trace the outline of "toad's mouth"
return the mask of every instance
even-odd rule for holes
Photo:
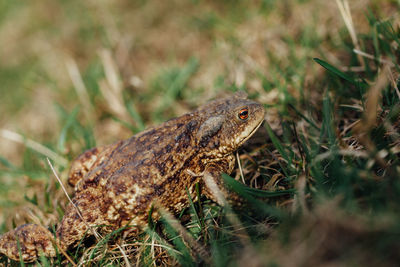
[[[252,136],[258,129],[262,124],[264,121],[264,119],[262,119],[256,127],[254,127],[252,131],[241,141],[240,142],[238,146],[239,147],[244,143],[250,138],[252,137]]]

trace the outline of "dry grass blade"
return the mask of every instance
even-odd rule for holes
[[[207,172],[203,174],[203,179],[206,185],[211,192],[215,198],[218,204],[224,207],[228,206],[228,204],[220,189],[219,189],[212,176]]]
[[[381,58],[377,58],[373,55],[370,54],[363,51],[361,51],[357,49],[353,49],[353,52],[356,53],[356,54],[369,59],[375,60],[383,64],[387,64],[391,67],[394,67],[394,65],[391,61]]]
[[[354,132],[358,134],[358,138],[361,143],[371,152],[375,151],[376,148],[374,144],[368,134],[371,129],[376,126],[377,119],[378,113],[379,105],[381,98],[382,92],[389,83],[389,78],[390,68],[387,64],[379,74],[375,83],[371,87],[367,93],[366,100],[365,108],[362,120],[354,127]],[[376,153],[375,159],[381,166],[385,168],[387,164],[380,153]]]
[[[110,51],[106,49],[104,49],[100,51],[100,56],[102,60],[103,65],[107,81],[110,85],[110,89],[116,94],[121,94],[123,89],[119,77],[117,67],[112,57],[112,55]]]
[[[78,67],[76,63],[72,58],[68,57],[65,59],[65,63],[68,73],[73,84],[77,94],[85,115],[88,122],[94,121],[93,115],[91,114],[94,114],[93,110],[88,93],[83,81]]]
[[[375,126],[376,122],[379,104],[381,97],[381,93],[384,88],[388,85],[389,81],[388,76],[389,78],[390,68],[389,66],[385,66],[382,70],[377,79],[375,83],[370,89],[367,94],[366,106],[365,108],[362,126],[361,129],[365,131],[369,130],[371,127]]]
[[[62,182],[54,168],[49,159],[47,157],[47,161],[53,173],[60,185],[64,193],[67,197],[69,201],[73,206],[76,210],[79,216],[86,225],[91,231],[98,241],[99,240],[102,238],[100,236],[94,228],[90,226],[89,225],[83,217],[81,212],[80,210],[71,199],[66,190]]]
[[[243,184],[246,184],[244,177],[243,170],[241,164],[241,163],[238,152],[236,152],[236,156],[238,164],[239,170],[240,170],[240,174]]]
[[[55,240],[53,236],[49,236],[50,239],[56,244],[58,248],[61,252],[73,266],[77,266],[74,262],[64,250],[57,240]],[[56,172],[54,168],[49,159],[48,157],[47,160],[47,161],[56,178],[61,186],[65,194],[71,203],[73,203],[70,198],[66,190]],[[78,210],[78,214],[81,216],[79,209]],[[73,205],[77,208],[74,204]]]
[[[157,258],[155,256],[155,240],[153,237],[151,245],[151,251],[152,259],[153,259]],[[153,265],[155,266],[155,261],[153,261]]]
[[[123,119],[127,120],[129,117],[124,104],[123,95],[122,97],[123,88],[122,84],[120,80],[117,67],[115,63],[109,50],[104,49],[99,52],[100,57],[102,61],[106,77],[106,81],[100,82],[100,89],[106,101],[111,112]]]
[[[392,71],[389,72],[389,77],[393,87],[394,87],[397,95],[400,100],[400,93],[399,89],[397,85],[397,83]]]
[[[0,133],[3,138],[19,143],[23,144],[33,150],[49,158],[50,158],[59,164],[65,167],[68,163],[67,159],[59,155],[53,151],[39,143],[27,138],[26,138],[19,134],[5,129],[0,129]]]
[[[298,210],[298,208],[301,208],[301,211],[308,215],[309,211],[309,210],[306,203],[306,195],[305,195],[307,180],[306,182],[306,177],[305,175],[301,175],[298,180],[296,184],[296,187],[298,194],[296,194],[293,202],[292,208],[292,212],[294,212]]]
[[[368,156],[367,152],[354,150],[348,149],[341,149],[341,150],[334,152],[335,153],[336,153],[343,156],[350,156],[354,157],[367,158]],[[333,156],[333,153],[332,151],[329,151],[325,152],[316,156],[314,160],[315,163],[320,162],[324,160],[329,158],[329,157]]]
[[[356,32],[354,26],[348,1],[346,0],[336,0],[337,5],[348,30],[354,46],[356,50],[360,51],[360,48]],[[364,67],[364,62],[359,54],[357,54],[359,61],[363,70]]]
[[[125,264],[127,265],[125,266],[131,267],[131,265],[127,256],[124,249],[120,246],[117,244],[116,245],[120,251],[123,256]]]
[[[69,256],[64,250],[57,240],[49,233],[48,232],[48,237],[51,241],[52,240],[54,246],[54,243],[57,247],[66,258],[72,265],[73,266],[77,266],[77,265]]]

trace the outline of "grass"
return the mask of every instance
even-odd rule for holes
[[[121,228],[96,240],[83,241],[76,250],[68,251],[73,263],[88,265],[184,265],[310,266],[331,264],[343,266],[393,266],[399,262],[400,213],[399,148],[399,56],[400,34],[398,14],[399,3],[395,1],[351,1],[349,11],[345,1],[322,2],[313,0],[283,1],[223,1],[216,3],[209,1],[145,1],[110,3],[72,1],[46,1],[21,5],[20,0],[0,5],[0,38],[11,45],[0,50],[0,71],[1,91],[6,97],[1,99],[0,214],[1,233],[27,222],[35,222],[53,229],[62,216],[68,202],[46,161],[46,156],[50,158],[61,178],[65,183],[70,161],[85,149],[128,137],[148,127],[189,111],[213,97],[243,89],[267,108],[266,123],[239,152],[241,171],[237,168],[231,177],[224,175],[222,180],[248,202],[244,207],[221,207],[204,198],[190,199],[190,207],[174,217],[165,211],[160,222],[155,222],[137,239],[126,239]],[[38,262],[44,266],[71,264],[61,253],[54,259],[39,258]],[[0,265],[21,266],[2,257]],[[239,182],[243,173],[245,187]]]

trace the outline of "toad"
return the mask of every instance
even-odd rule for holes
[[[128,139],[110,145],[92,149],[85,152],[72,163],[68,181],[74,188],[74,196],[56,230],[56,242],[61,249],[66,250],[76,245],[86,235],[94,234],[91,228],[100,225],[107,225],[103,231],[111,231],[127,225],[137,227],[138,233],[147,226],[150,209],[155,201],[171,213],[178,214],[189,205],[188,191],[192,198],[196,197],[195,188],[196,182],[203,186],[202,194],[215,201],[215,196],[202,176],[212,177],[212,184],[217,185],[227,199],[231,193],[223,187],[222,173],[230,174],[234,170],[235,160],[233,154],[242,144],[254,134],[264,120],[265,111],[262,105],[247,99],[246,93],[237,93],[230,97],[213,101],[192,112],[166,122],[137,134]],[[56,255],[53,243],[53,234],[42,226],[34,224],[25,224],[0,236],[0,252],[15,260],[20,260],[19,247],[23,261],[32,263],[42,251],[45,256],[52,257]],[[156,221],[160,216],[155,212],[152,215]]]

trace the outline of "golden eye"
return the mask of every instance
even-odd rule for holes
[[[238,114],[239,119],[244,120],[246,120],[248,117],[248,108],[244,108],[240,110]]]

